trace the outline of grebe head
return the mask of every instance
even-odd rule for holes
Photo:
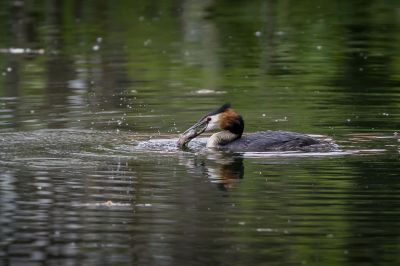
[[[217,129],[228,131],[236,136],[240,138],[243,132],[244,128],[244,122],[241,116],[235,111],[231,107],[229,103],[223,105],[219,108],[205,115],[196,123],[184,132],[180,137],[178,141],[178,146],[182,147],[189,143],[192,139],[205,132]]]

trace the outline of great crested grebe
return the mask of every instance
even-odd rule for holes
[[[188,144],[191,140],[204,132],[216,129],[223,130],[214,134],[208,139],[206,147],[211,148],[236,152],[253,152],[276,151],[331,151],[337,149],[337,145],[325,140],[320,140],[307,135],[293,132],[277,131],[270,131],[258,132],[250,134],[242,135],[244,130],[244,122],[242,117],[235,111],[231,107],[228,103],[202,117],[201,119],[181,135],[178,141],[178,147],[182,148]]]

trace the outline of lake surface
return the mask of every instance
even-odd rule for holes
[[[397,1],[336,1],[331,3],[318,1],[136,1],[120,0],[118,4],[106,1],[1,1],[0,6],[0,163],[0,265],[400,265],[400,260],[400,6]],[[193,141],[185,152],[175,148],[178,136],[204,114],[220,106],[228,101],[244,117],[246,133],[265,130],[288,130],[332,138],[340,147],[339,151],[328,153],[251,153],[233,154],[205,150],[206,135]]]

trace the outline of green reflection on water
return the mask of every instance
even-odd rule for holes
[[[231,1],[139,2],[122,1],[118,4],[100,2],[49,3],[37,2],[23,5],[4,3],[0,19],[3,25],[12,25],[0,40],[1,48],[15,47],[45,50],[44,54],[35,55],[2,53],[0,63],[3,74],[0,78],[1,94],[5,97],[37,95],[36,103],[30,103],[29,99],[21,98],[17,114],[25,114],[35,109],[45,109],[44,114],[65,112],[69,108],[82,108],[82,117],[86,112],[112,109],[132,113],[172,114],[178,118],[174,121],[189,121],[186,112],[211,109],[229,100],[250,119],[247,125],[250,131],[265,129],[288,129],[320,133],[330,133],[329,128],[370,130],[379,127],[384,131],[393,128],[391,122],[380,114],[393,113],[398,109],[397,54],[396,50],[398,23],[395,2],[375,1],[363,3],[342,1],[333,3],[287,1],[283,2],[245,1]],[[174,119],[167,119],[165,124],[151,126],[169,132]],[[131,110],[121,99],[121,95],[133,98]],[[70,95],[82,97],[81,102],[68,101]],[[270,123],[285,117],[289,123]],[[78,126],[90,127],[91,118]],[[261,118],[266,113],[268,120]],[[60,127],[63,123],[50,126]]]

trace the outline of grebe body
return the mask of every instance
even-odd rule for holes
[[[222,145],[218,145],[214,147],[222,150],[227,150],[235,152],[248,151],[254,152],[277,151],[291,151],[295,150],[308,151],[313,149],[317,150],[319,148],[317,146],[321,144],[321,141],[306,135],[298,133],[293,132],[277,131],[267,131],[263,132],[258,132],[246,135],[242,135],[242,137],[235,140],[229,143]]]

